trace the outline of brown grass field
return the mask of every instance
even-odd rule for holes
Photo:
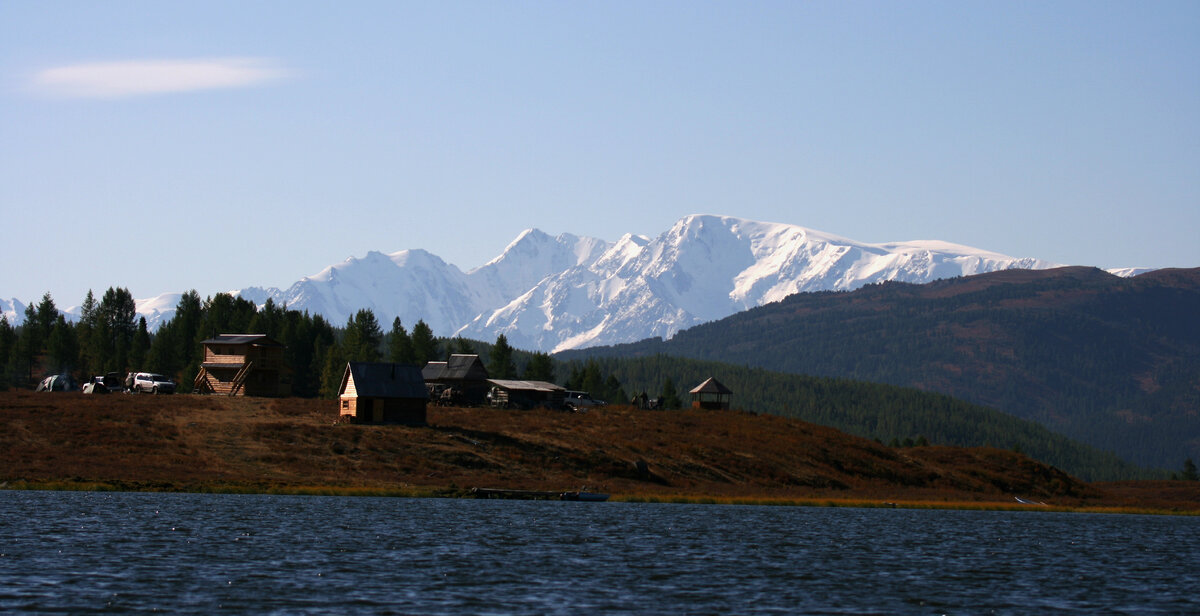
[[[157,490],[435,496],[466,496],[472,487],[560,491],[581,489],[611,493],[614,499],[640,501],[887,506],[1200,513],[1200,482],[1129,482],[1091,485],[1011,451],[981,448],[928,447],[896,449],[821,426],[784,418],[733,411],[642,411],[617,406],[576,414],[548,411],[507,411],[430,407],[427,427],[338,424],[335,402],[326,400],[132,395],[86,396],[78,393],[0,392],[0,488]],[[1024,506],[1016,497],[1045,504]]]

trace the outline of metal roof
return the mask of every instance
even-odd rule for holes
[[[514,380],[494,379],[488,379],[488,382],[500,388],[512,391],[535,391],[542,392],[565,391],[565,388],[549,382],[541,381]]]
[[[353,377],[356,393],[361,397],[384,398],[409,398],[428,399],[428,394],[420,368],[413,365],[378,362],[349,362],[338,393],[345,393],[349,379]]]
[[[235,345],[248,344],[266,346],[285,346],[264,334],[219,334],[214,338],[202,341],[202,344],[222,344]]]

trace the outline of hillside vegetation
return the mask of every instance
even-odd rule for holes
[[[176,490],[222,490],[467,495],[472,486],[566,491],[584,486],[622,498],[675,498],[833,500],[880,504],[887,501],[973,503],[1016,506],[1016,496],[1054,506],[1131,506],[1184,509],[1200,509],[1200,482],[1126,484],[1112,493],[1008,450],[923,447],[896,449],[813,424],[775,416],[723,411],[652,412],[616,407],[580,414],[545,411],[521,412],[431,407],[428,427],[350,425],[335,422],[335,407],[330,401],[218,397],[0,393],[0,487],[30,486]],[[1174,494],[1160,488],[1167,483],[1173,484]]]
[[[1059,435],[1035,423],[940,394],[908,388],[841,379],[782,374],[765,370],[660,355],[646,358],[603,358],[588,360],[599,373],[610,373],[632,392],[648,391],[653,397],[665,379],[678,379],[682,398],[688,399],[687,390],[713,375],[734,391],[732,402],[734,408],[770,413],[831,427],[887,444],[920,442],[967,447],[995,447],[1015,450],[1087,480],[1109,480],[1165,477],[1165,473],[1139,468],[1114,455]]]
[[[938,392],[1037,422],[1053,430],[1148,467],[1177,468],[1186,458],[1200,459],[1200,269],[1160,270],[1125,280],[1092,268],[1063,268],[1052,270],[1013,270],[920,284],[886,283],[844,293],[806,293],[678,333],[669,341],[656,340],[560,354],[561,358],[673,356],[724,362],[783,372],[893,384]],[[768,404],[786,410],[784,399],[776,398]]]

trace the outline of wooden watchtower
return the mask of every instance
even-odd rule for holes
[[[220,334],[213,338],[201,342],[204,347],[204,360],[193,384],[194,392],[234,396],[286,396],[291,394],[290,372],[284,356],[285,346],[263,334]]]

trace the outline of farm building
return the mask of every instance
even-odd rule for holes
[[[285,346],[263,334],[221,334],[200,343],[204,346],[204,360],[193,384],[194,392],[239,396],[286,396],[291,394],[291,373],[284,356]]]
[[[710,377],[699,385],[691,390],[693,408],[720,410],[729,409],[732,391],[715,379]]]
[[[488,394],[490,405],[497,408],[508,408],[527,409],[542,407],[560,410],[564,407],[565,388],[545,381],[506,380],[496,379],[491,379],[487,381],[491,386]]]
[[[426,421],[426,405],[429,397],[420,371],[416,366],[404,364],[364,362],[348,362],[339,389],[339,412],[341,416],[350,416],[355,423],[397,423],[411,425],[424,425]]]
[[[484,404],[489,389],[488,372],[477,354],[453,354],[444,362],[430,362],[422,371],[426,384],[430,386],[430,390],[437,393],[443,403],[473,406]]]

